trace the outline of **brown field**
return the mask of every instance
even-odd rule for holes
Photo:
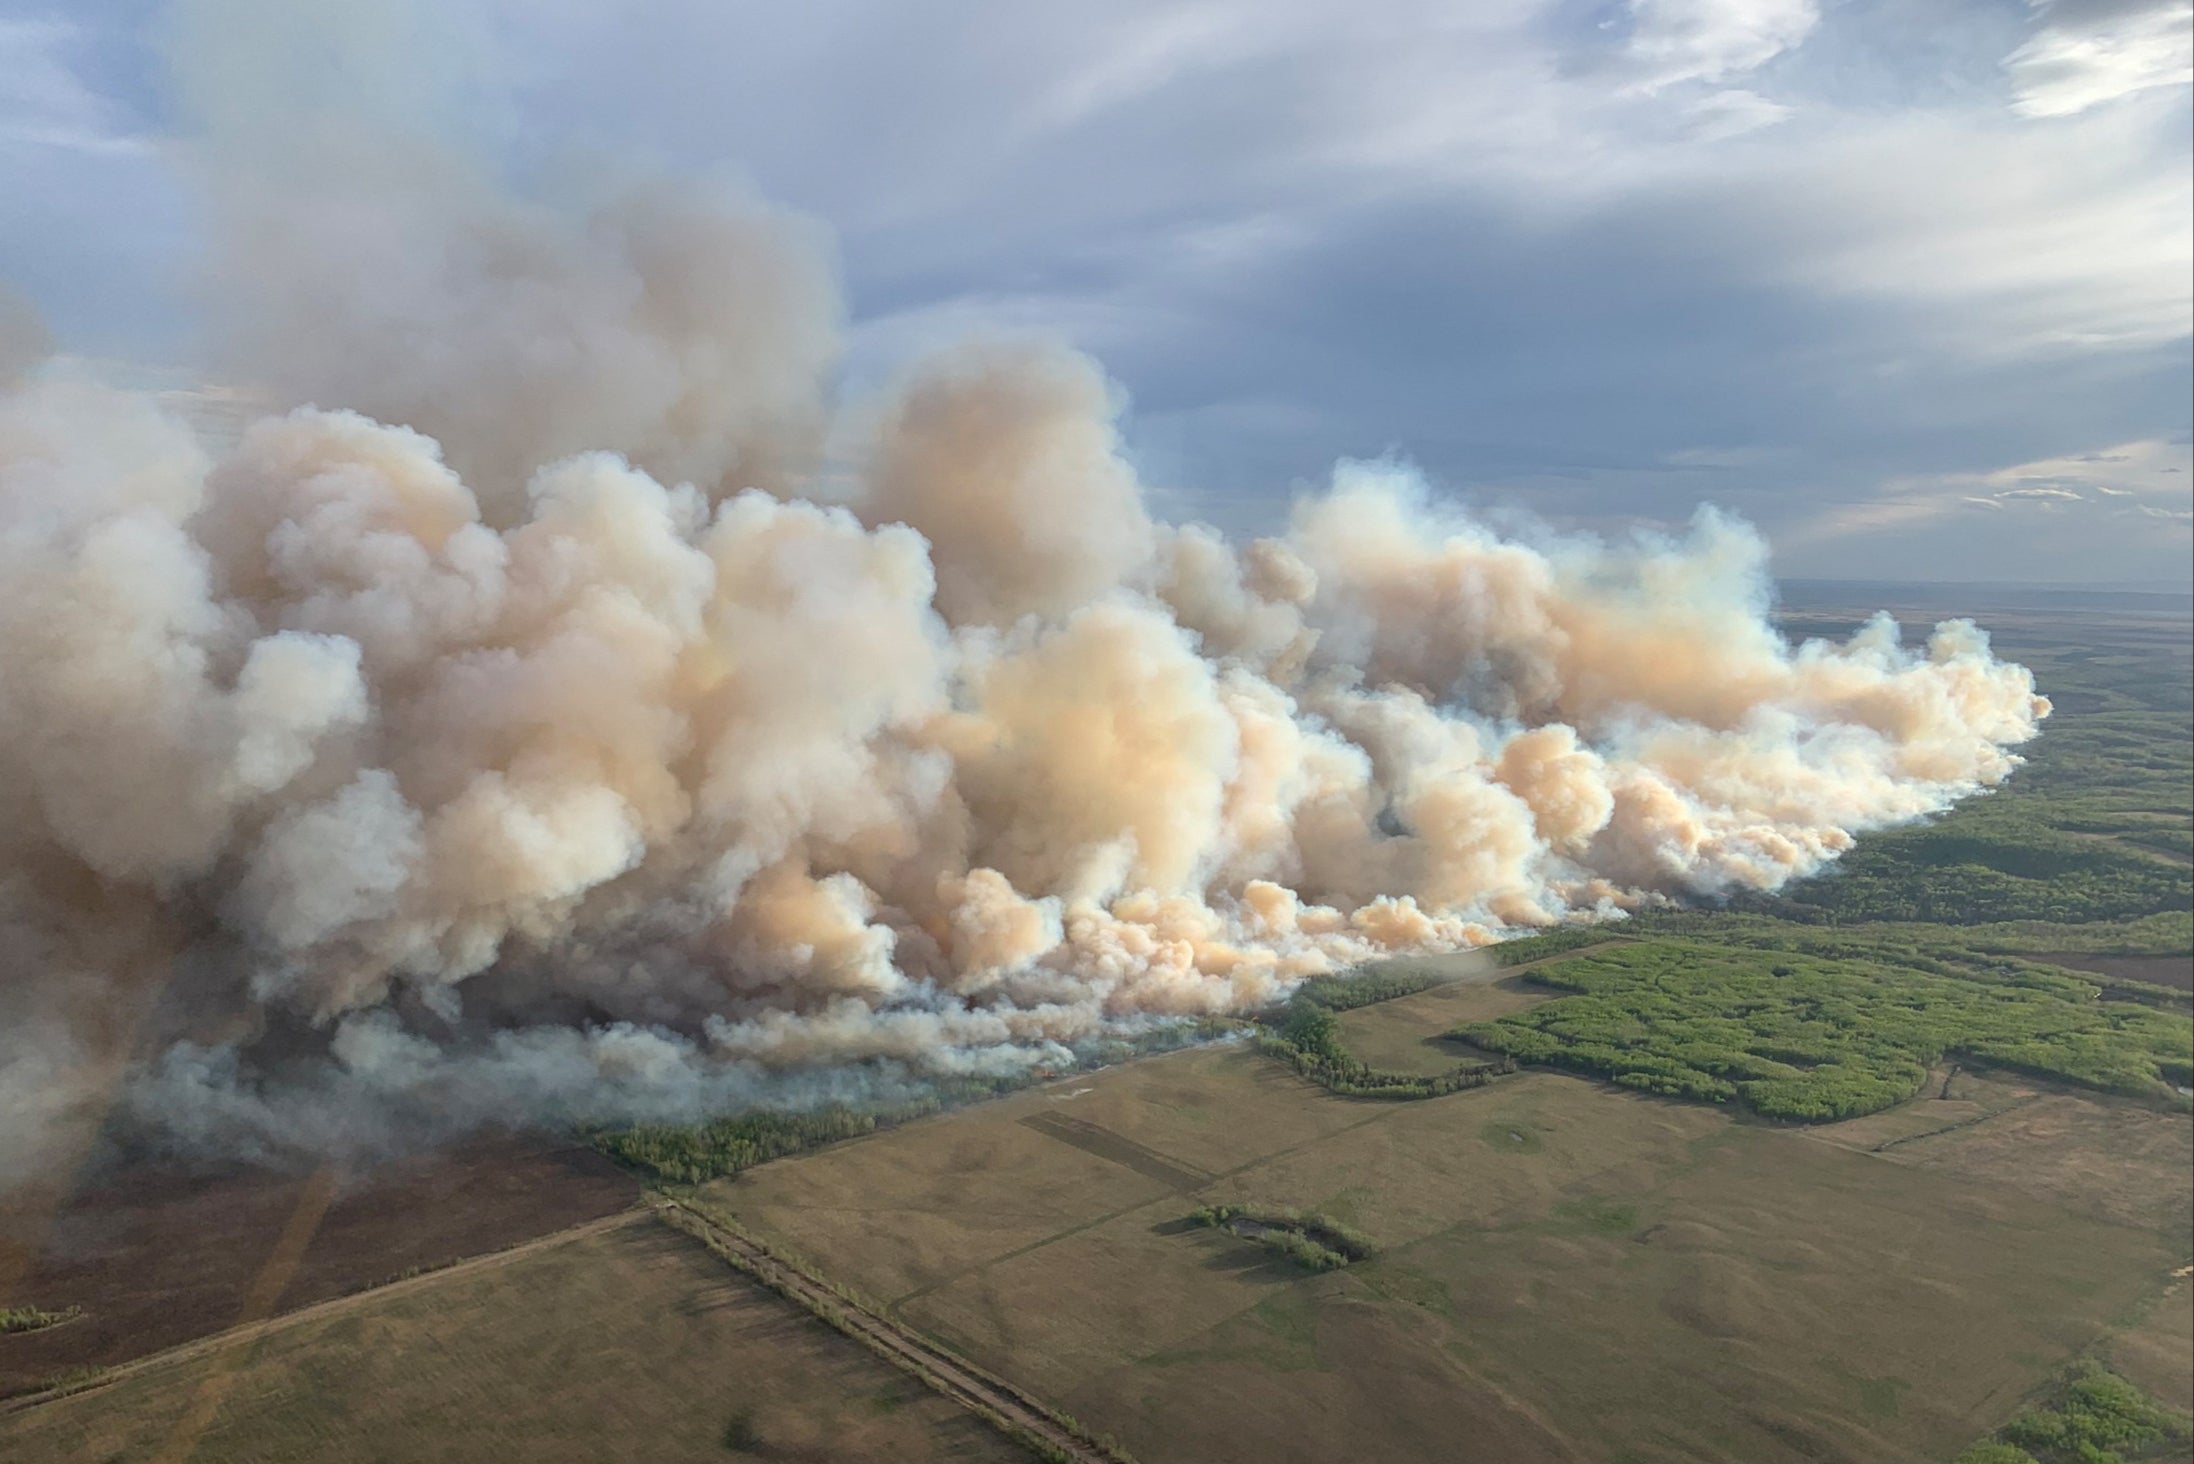
[[[1411,996],[1365,1006],[1338,1014],[1343,1043],[1351,1054],[1376,1069],[1428,1074],[1444,1071],[1467,1059],[1483,1059],[1485,1054],[1444,1039],[1441,1034],[1463,1023],[1498,1018],[1557,996],[1552,989],[1528,987],[1519,975],[1501,973],[1483,956],[1466,958],[1486,964],[1462,978]]]
[[[1855,1119],[1804,1129],[1807,1136],[1851,1149],[1887,1155],[1925,1138],[1978,1124],[2016,1106],[2035,1101],[2040,1095],[2036,1090],[2010,1083],[1990,1081],[1952,1063],[1935,1068],[1919,1098],[1896,1107]]]
[[[20,1464],[88,1460],[428,1460],[730,1460],[724,1435],[735,1415],[747,1414],[755,1457],[799,1461],[1015,1460],[1027,1457],[995,1431],[652,1219],[639,1220],[341,1302],[277,1323],[255,1342],[205,1345],[133,1367],[111,1384],[0,1416],[0,1455]],[[210,1421],[201,1433],[191,1425],[193,1410]]]
[[[88,1184],[39,1229],[32,1266],[3,1304],[82,1307],[84,1318],[61,1327],[0,1337],[0,1396],[27,1391],[71,1369],[118,1364],[237,1323],[246,1298],[299,1204],[306,1179],[257,1171],[210,1176],[135,1167]],[[264,1299],[272,1311],[288,1310],[381,1283],[396,1275],[499,1249],[623,1210],[638,1199],[638,1185],[593,1150],[535,1140],[487,1140],[427,1158],[392,1165],[340,1186],[279,1294]]]
[[[2026,958],[2077,970],[2088,971],[2122,980],[2132,980],[2194,993],[2194,955],[2178,954],[2143,955],[2091,955],[2037,952],[2028,954]]]
[[[2194,1414],[2194,1286],[2183,1276],[2174,1288],[2156,1300],[2135,1325],[2111,1339],[2103,1352],[2110,1365],[2166,1405],[2183,1413]]]
[[[1528,1074],[1434,1101],[1394,1104],[1334,1097],[1245,1049],[1206,1049],[1129,1064],[759,1169],[707,1188],[706,1201],[881,1303],[892,1314],[1119,1438],[1145,1461],[1338,1458],[1658,1461],[1941,1460],[1990,1430],[2054,1369],[2140,1311],[2186,1256],[2163,1167],[2190,1131],[2185,1116],[1953,1079],[1947,1110],[1903,1121],[1917,1135],[1954,1118],[1966,1126],[1870,1153],[1885,1137],[1770,1127],[1553,1074]],[[1383,1252],[1342,1272],[1313,1276],[1180,1219],[1194,1204],[1227,1199],[1318,1209],[1367,1231]],[[1350,1045],[1382,1065],[1457,1019],[1461,1005],[1518,998],[1498,984],[1440,990],[1345,1014]],[[2090,1173],[2081,1155],[2099,1142],[2129,1166]],[[2107,1200],[2078,1192],[2082,1182],[2116,1187]],[[2008,1144],[1988,1133],[1995,1123],[2020,1124]]]
[[[2184,1254],[2194,1233],[2194,1124],[2183,1114],[2165,1113],[2134,1102],[2045,1089],[2005,1079],[1961,1077],[1980,1105],[1993,1110],[1986,1119],[1918,1137],[1884,1151],[1883,1158],[1944,1174],[1965,1177],[2042,1198],[2065,1210],[2152,1231]]]

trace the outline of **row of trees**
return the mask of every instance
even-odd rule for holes
[[[1341,1011],[1415,994],[1440,984],[1445,978],[1433,971],[1398,963],[1391,963],[1383,966],[1311,978],[1295,989],[1294,1000],[1298,1003],[1309,1003],[1329,1011]]]
[[[1496,963],[1504,968],[1516,966],[1587,947],[1602,944],[1625,933],[1621,926],[1588,925],[1564,927],[1531,936],[1505,941],[1490,948]]]
[[[1218,1204],[1201,1207],[1185,1218],[1193,1225],[1224,1229],[1311,1270],[1332,1270],[1370,1257],[1375,1251],[1367,1237],[1345,1225],[1319,1214]]]
[[[1329,1009],[1315,1001],[1297,998],[1277,1034],[1259,1038],[1260,1050],[1290,1064],[1300,1075],[1340,1095],[1405,1101],[1436,1097],[1485,1085],[1495,1078],[1516,1071],[1516,1062],[1506,1057],[1484,1062],[1462,1063],[1441,1074],[1416,1074],[1377,1070],[1348,1053],[1341,1040],[1339,1024]]]
[[[938,1079],[919,1097],[867,1106],[835,1105],[804,1111],[755,1111],[686,1124],[649,1123],[589,1133],[594,1145],[615,1159],[665,1182],[695,1184],[737,1173],[756,1164],[866,1134],[971,1101],[992,1096],[1035,1080],[1031,1077]]]

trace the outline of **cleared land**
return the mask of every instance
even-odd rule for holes
[[[732,1265],[812,1314],[829,1318],[833,1326],[902,1370],[913,1374],[942,1396],[990,1419],[1064,1464],[1114,1464],[1117,1454],[1091,1440],[1040,1404],[998,1378],[986,1374],[902,1324],[884,1316],[785,1261],[747,1235],[725,1225],[704,1207],[682,1201],[667,1204],[659,1213],[676,1228],[696,1236]]]
[[[1248,1051],[1206,1051],[1153,1059],[754,1170],[706,1188],[704,1197],[924,1330],[1154,1459],[1270,1458],[1718,1460],[1945,1458],[2013,1413],[2022,1395],[2156,1290],[2183,1259],[2182,1235],[2093,1212],[2044,1191],[1876,1154],[1562,1076],[1532,1073],[1445,1098],[1396,1105],[1334,1098]],[[1380,1254],[1339,1272],[1313,1277],[1181,1222],[1185,1192],[1199,1201],[1317,1209],[1366,1233]],[[1214,1179],[1193,1191],[1034,1128],[1024,1120],[1061,1112]],[[2133,1122],[2184,1137],[2186,1117],[2127,1106]]]
[[[2157,1401],[2184,1414],[2194,1414],[2194,1285],[2182,1277],[2176,1286],[2153,1303],[2135,1325],[2109,1340],[2104,1354],[2113,1369],[2148,1391]]]
[[[37,1249],[10,1304],[82,1308],[83,1317],[65,1326],[0,1337],[0,1396],[33,1390],[58,1375],[140,1357],[234,1325],[297,1205],[306,1179],[262,1172],[204,1175],[138,1168],[93,1179],[36,1236]],[[491,1140],[382,1169],[339,1188],[278,1295],[266,1299],[271,1310],[288,1310],[551,1233],[628,1208],[637,1199],[637,1184],[599,1154],[566,1142]]]
[[[1434,966],[1446,980],[1418,994],[1347,1010],[1337,1015],[1341,1039],[1350,1054],[1376,1069],[1432,1076],[1453,1068],[1458,1062],[1484,1056],[1446,1037],[1449,1028],[1512,1015],[1550,998],[1555,993],[1529,985],[1520,973],[1494,966],[1488,956],[1476,953],[1439,962],[1415,962],[1409,964]]]
[[[251,1340],[219,1340],[144,1364],[106,1386],[0,1416],[0,1454],[16,1462],[159,1459],[179,1437],[188,1447],[168,1457],[220,1460],[728,1459],[747,1456],[797,1460],[1018,1460],[1027,1456],[981,1421],[733,1270],[694,1241],[646,1218],[337,1303],[273,1325]],[[210,1391],[219,1402],[202,1434],[184,1422]],[[747,1441],[744,1451],[727,1450],[727,1436]]]

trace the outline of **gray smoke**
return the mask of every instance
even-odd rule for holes
[[[111,1107],[180,1147],[257,1155],[372,1152],[479,1124],[654,1117],[899,1090],[927,1074],[1051,1066],[1104,1035],[1268,1003],[1308,976],[1393,953],[1461,950],[1552,923],[1781,882],[1819,869],[1863,831],[1923,816],[2006,777],[2048,703],[1964,621],[1908,651],[1885,618],[1842,643],[1788,644],[1770,625],[1766,548],[1748,527],[1707,510],[1680,536],[1502,538],[1393,464],[1344,464],[1279,535],[1246,543],[1152,519],[1116,429],[1121,396],[1092,361],[1059,346],[970,344],[914,365],[883,399],[840,412],[828,389],[841,314],[819,228],[721,189],[625,183],[553,206],[410,134],[384,140],[353,115],[240,115],[229,106],[194,153],[225,243],[213,275],[234,363],[268,407],[236,432],[51,366],[0,373],[0,1153],[0,1175],[50,1170]]]

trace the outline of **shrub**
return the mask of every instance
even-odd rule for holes
[[[727,1422],[722,1438],[723,1447],[732,1452],[749,1453],[757,1452],[763,1443],[756,1417],[756,1410],[750,1405],[740,1408]]]
[[[56,1311],[46,1310],[33,1306],[0,1308],[0,1335],[40,1330],[79,1319],[83,1314],[79,1307],[72,1306]]]

